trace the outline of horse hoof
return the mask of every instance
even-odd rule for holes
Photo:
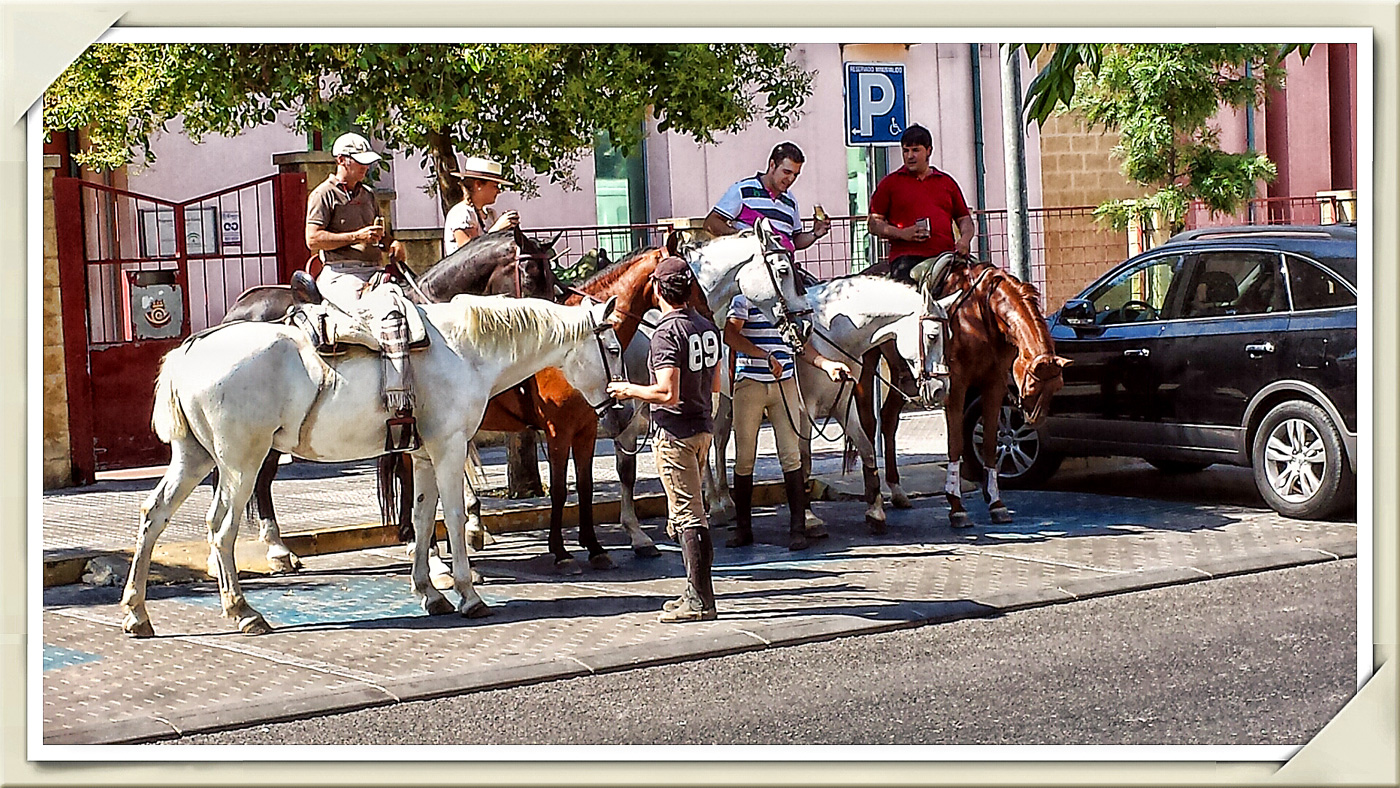
[[[634,556],[638,558],[657,558],[662,555],[661,551],[653,544],[633,548]]]
[[[439,590],[448,590],[453,588],[455,584],[453,577],[449,574],[436,574],[431,576],[430,581],[433,587]]]
[[[733,507],[726,506],[712,508],[708,515],[708,519],[711,527],[726,525],[735,522],[735,511]]]
[[[251,636],[262,635],[272,632],[272,628],[261,615],[254,615],[240,622],[240,629],[243,634]]]
[[[480,551],[484,549],[486,544],[486,531],[481,529],[467,532],[469,546],[476,551]]]
[[[803,530],[807,538],[813,540],[829,538],[829,534],[822,523],[814,526],[809,525]]]
[[[430,616],[437,616],[448,615],[454,612],[454,608],[450,602],[444,597],[440,597],[425,604],[425,611]]]
[[[609,570],[615,568],[615,564],[607,553],[601,553],[599,554],[590,556],[589,561],[590,566],[596,570]]]
[[[492,611],[484,601],[479,600],[460,614],[466,618],[482,618],[491,615]]]
[[[865,521],[871,535],[883,535],[888,532],[887,523],[884,519],[867,516]]]
[[[154,629],[149,619],[138,623],[124,622],[123,629],[128,635],[139,638],[149,638],[154,637]]]
[[[574,558],[571,557],[555,561],[554,567],[555,573],[563,575],[573,576],[582,574],[582,569]]]
[[[990,508],[990,515],[991,519],[994,524],[1008,524],[1013,522],[1012,512],[1003,505]]]
[[[913,504],[907,494],[901,489],[895,489],[891,491],[891,502],[895,509],[909,509],[913,508]]]
[[[471,581],[473,585],[482,584],[484,581],[482,575],[475,569],[471,569]]]
[[[295,555],[288,555],[275,558],[268,558],[270,572],[275,575],[290,574],[298,571],[303,567],[301,562]]]
[[[949,516],[951,527],[957,529],[971,528],[974,524],[967,512],[952,512]]]

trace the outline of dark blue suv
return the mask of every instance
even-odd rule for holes
[[[1005,483],[1029,485],[1050,477],[1065,456],[1107,455],[1140,457],[1166,472],[1192,472],[1217,462],[1252,467],[1258,489],[1272,508],[1289,517],[1320,518],[1355,500],[1357,413],[1357,266],[1355,225],[1230,227],[1191,230],[1114,268],[1048,319],[1057,354],[1074,360],[1064,373],[1065,386],[1052,400],[1050,416],[1038,431],[1026,429],[1019,413],[1007,406],[999,443],[999,473]],[[980,417],[971,409],[964,425],[969,439],[980,437]]]

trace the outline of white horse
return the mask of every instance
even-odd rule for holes
[[[806,291],[813,306],[812,327],[808,340],[822,356],[847,362],[857,380],[862,376],[861,360],[868,350],[892,341],[896,357],[906,370],[890,369],[896,380],[905,377],[901,372],[915,372],[919,383],[917,398],[931,405],[939,403],[947,390],[948,371],[942,360],[946,314],[938,302],[927,303],[916,288],[883,277],[851,276],[813,284]],[[802,407],[790,416],[803,445],[803,471],[810,474],[811,457],[810,446],[814,422],[830,417],[836,420],[861,457],[867,507],[864,518],[874,533],[884,532],[886,517],[877,469],[875,448],[860,420],[853,383],[838,383],[811,365],[798,363],[797,374]],[[732,424],[732,408],[722,407],[716,417],[714,482],[708,490],[712,519],[732,517],[733,505],[726,479],[724,457]],[[809,509],[808,530],[815,530],[823,523]]]
[[[217,549],[217,576],[223,610],[247,634],[266,633],[271,627],[243,596],[234,562],[234,543],[256,474],[269,449],[316,461],[349,461],[383,454],[387,412],[381,391],[382,363],[378,353],[357,350],[329,360],[321,358],[303,332],[283,324],[233,323],[187,341],[165,357],[157,382],[152,424],[157,435],[173,447],[168,470],[143,505],[135,556],[122,599],[123,630],[138,637],[154,635],[144,600],[152,550],[171,515],[212,468],[220,471],[208,520],[211,542]],[[535,299],[459,296],[447,303],[422,306],[431,345],[415,354],[413,370],[422,447],[413,452],[415,553],[411,574],[414,592],[429,615],[451,614],[453,606],[429,581],[427,553],[440,496],[452,555],[453,584],[461,599],[455,610],[471,618],[490,612],[471,584],[467,531],[481,537],[479,499],[464,484],[467,439],[477,431],[489,397],[550,366],[561,368],[571,384],[601,408],[607,405],[608,365],[620,362],[621,348],[608,322],[616,302],[570,308]]]
[[[679,246],[673,250],[685,258],[695,271],[697,281],[718,324],[722,327],[733,297],[742,291],[773,324],[790,324],[811,311],[811,302],[803,291],[791,253],[781,246],[767,221],[763,218],[754,229],[700,243]],[[654,544],[641,528],[635,509],[634,487],[636,475],[635,453],[650,429],[650,408],[638,407],[625,430],[613,438],[621,492],[620,522],[629,534],[634,552],[639,555],[655,554]],[[648,383],[650,375],[646,365],[649,337],[640,330],[626,350],[629,377],[633,382]]]

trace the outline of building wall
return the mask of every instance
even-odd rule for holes
[[[42,478],[44,490],[72,485],[66,370],[63,341],[63,330],[52,179],[60,167],[60,156],[45,155],[43,165],[43,310],[42,314],[43,410],[43,442]]]

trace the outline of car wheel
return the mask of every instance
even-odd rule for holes
[[[1286,516],[1302,519],[1318,519],[1330,515],[1345,503],[1355,479],[1347,467],[1341,434],[1324,410],[1309,401],[1290,401],[1278,405],[1265,416],[1254,438],[1251,455],[1256,485],[1270,507]]]
[[[1039,431],[1028,425],[1025,415],[1019,408],[1005,401],[1000,410],[997,438],[996,459],[1000,484],[1008,488],[1029,487],[1045,481],[1057,471],[1064,457],[1044,449]],[[978,452],[983,436],[980,400],[975,400],[966,408],[963,423],[965,472],[963,478],[980,479],[984,471]]]
[[[1184,461],[1147,459],[1148,463],[1163,473],[1175,475],[1200,472],[1211,466],[1214,463]]]

